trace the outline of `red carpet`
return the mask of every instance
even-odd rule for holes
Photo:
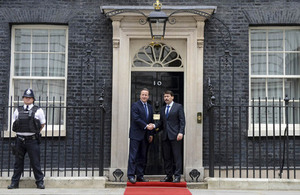
[[[125,190],[124,195],[192,195],[190,191],[186,188],[186,182],[175,183],[167,182],[137,182],[136,184],[132,184],[129,182],[127,182],[127,187]]]

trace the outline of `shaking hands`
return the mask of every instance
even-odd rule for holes
[[[152,130],[156,127],[155,126],[153,123],[149,123],[147,126],[147,129],[151,131]]]

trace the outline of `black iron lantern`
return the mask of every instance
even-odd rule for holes
[[[163,39],[165,34],[165,31],[166,23],[168,19],[168,17],[165,12],[161,11],[162,4],[157,0],[156,3],[153,4],[155,10],[150,13],[147,19],[150,29],[152,39]]]

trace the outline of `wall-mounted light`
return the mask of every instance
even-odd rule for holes
[[[154,11],[151,12],[148,17],[147,20],[149,24],[151,35],[152,39],[163,39],[165,35],[166,22],[168,21],[168,17],[165,12],[161,11],[162,4],[157,0],[156,3],[153,4],[154,8]]]

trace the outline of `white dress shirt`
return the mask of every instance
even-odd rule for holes
[[[174,101],[170,102],[172,103],[166,105],[165,113],[166,115],[167,110],[167,106],[169,106],[169,114],[170,112],[170,111],[174,103]]]

